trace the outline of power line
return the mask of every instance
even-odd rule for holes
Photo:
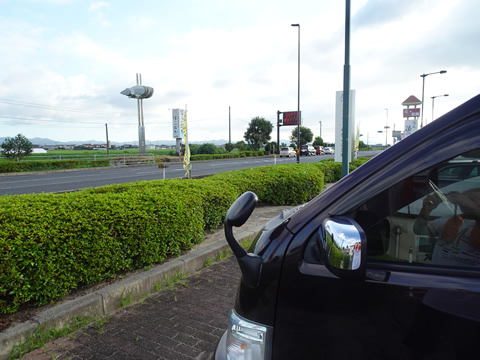
[[[4,116],[0,115],[0,119],[23,120],[28,121],[47,122],[51,122],[60,123],[65,125],[69,125],[73,123],[84,124],[99,125],[104,126],[105,121],[101,122],[97,122],[79,121],[76,120],[73,122],[71,120],[63,121],[65,120],[43,119],[27,117],[22,117]],[[168,121],[166,122],[150,122],[145,124],[151,126],[156,126],[161,125],[170,126],[172,122]],[[116,125],[135,125],[135,122],[112,122],[109,124]],[[209,119],[188,119],[189,123],[196,122],[203,122],[216,119]],[[14,125],[19,125],[17,124],[11,124]]]
[[[94,122],[82,121],[68,122],[59,120],[49,119],[29,118],[23,117],[1,116],[0,114],[0,118],[6,119],[19,120],[35,121],[40,122],[50,122],[61,123],[65,125],[69,125],[73,123],[77,124],[83,124],[100,125],[104,126],[105,122]],[[124,123],[126,122],[119,123],[117,122],[113,124],[116,125],[129,125],[132,123]],[[15,125],[19,125],[17,124],[12,124]]]
[[[135,113],[115,113],[93,110],[87,110],[64,107],[58,106],[38,104],[0,98],[0,103],[12,105],[29,107],[46,109],[47,110],[55,110],[90,114],[111,115],[115,116],[128,117],[135,117],[138,115]],[[61,121],[44,119],[26,118],[0,116],[2,118],[6,118],[22,120],[50,121],[62,122]],[[188,119],[189,122],[196,122],[214,120],[223,120],[223,118],[207,118],[205,119]],[[151,116],[156,116],[156,113],[150,114],[147,111],[146,115]],[[247,120],[241,119],[236,119],[240,121],[247,122]],[[170,125],[170,122],[166,123],[159,123],[162,124],[166,124]],[[102,121],[102,126],[104,123]]]
[[[94,110],[88,110],[71,108],[59,106],[47,105],[32,103],[18,101],[0,98],[0,103],[8,104],[11,105],[28,107],[39,108],[50,110],[64,111],[81,113],[92,114],[112,115],[119,116],[137,116],[133,113],[114,113],[102,111]]]

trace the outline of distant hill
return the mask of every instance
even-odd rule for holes
[[[70,145],[93,144],[104,144],[106,140],[79,140],[64,142],[66,141],[58,141],[47,138],[40,138],[36,137],[28,139],[32,142],[32,144],[41,146],[46,145]],[[146,144],[163,145],[174,145],[177,143],[173,138],[168,140],[154,140],[156,141],[146,140]],[[222,140],[213,140],[199,141],[191,142],[195,144],[212,143],[218,146],[226,144],[229,141],[221,139]],[[109,141],[113,145],[133,144],[137,144],[138,140],[134,141],[125,142]],[[3,143],[6,137],[0,137],[0,144]]]
[[[70,145],[93,144],[104,144],[106,140],[82,140],[63,142],[65,141],[58,141],[47,138],[42,138],[37,137],[28,139],[35,145],[45,146],[48,145]],[[162,145],[174,145],[177,143],[173,138],[168,140],[157,140],[153,141],[147,140],[145,144]],[[220,146],[229,142],[223,139],[219,140],[214,140],[194,141],[190,143],[194,144],[198,144],[211,143]],[[134,141],[124,142],[109,141],[112,145],[137,144],[138,140]],[[284,139],[279,141],[282,143],[290,144],[290,140],[284,140]],[[0,137],[0,146],[6,138],[7,137]]]

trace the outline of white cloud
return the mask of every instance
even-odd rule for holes
[[[128,26],[129,24],[130,29],[134,30],[141,29],[145,29],[149,28],[153,21],[154,20],[150,17],[146,16],[132,16],[127,20]]]
[[[188,106],[192,141],[228,138],[228,107],[231,107],[233,140],[240,140],[251,118],[260,115],[274,122],[278,111],[296,110],[297,105],[297,63],[298,29],[290,27],[291,23],[301,23],[301,108],[305,123],[318,136],[320,120],[324,139],[334,140],[335,92],[343,87],[345,2],[303,2],[295,5],[288,1],[254,2],[249,0],[216,2],[207,0],[196,2],[181,0],[169,3],[153,1],[138,3],[95,1],[86,6],[78,0],[20,9],[12,2],[0,16],[0,47],[10,50],[8,56],[0,58],[0,82],[9,86],[0,88],[0,97],[8,99],[10,94],[23,101],[87,108],[134,114],[128,121],[131,125],[120,125],[127,120],[121,117],[95,116],[97,123],[90,131],[102,134],[105,121],[112,124],[111,138],[125,141],[136,140],[136,102],[119,94],[122,89],[135,84],[135,74],[141,72],[144,84],[155,88],[154,96],[144,102],[147,138],[153,140],[171,138],[171,108]],[[401,102],[411,95],[421,97],[421,74],[446,69],[448,74],[427,77],[425,90],[425,115],[431,112],[431,96],[447,92],[451,96],[436,100],[434,113],[440,115],[476,94],[480,73],[480,48],[474,45],[480,36],[480,30],[474,17],[480,6],[473,0],[462,1],[438,0],[387,2],[376,0],[353,1],[351,36],[351,85],[357,92],[356,119],[374,142],[384,142],[384,136],[376,137],[376,130],[385,124],[385,108],[389,108],[389,122],[398,129],[403,126]],[[76,138],[80,133],[70,128],[45,124],[34,127],[35,132],[44,131],[59,140]],[[52,114],[36,109],[0,105],[10,113],[46,117]],[[56,111],[55,115],[59,120],[84,121],[77,113]],[[4,127],[11,137],[21,131],[11,123]],[[281,129],[281,138],[288,138],[290,129]]]
[[[98,1],[96,2],[92,2],[88,8],[89,12],[93,13],[93,17],[92,19],[94,23],[98,24],[102,28],[108,28],[112,26],[112,22],[109,20],[105,18],[105,14],[103,10],[109,9],[110,8],[110,4],[106,2],[102,1]]]
[[[97,11],[101,9],[109,8],[110,6],[110,4],[104,1],[97,1],[91,3],[88,8],[89,11]]]

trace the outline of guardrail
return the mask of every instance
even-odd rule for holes
[[[92,161],[105,160],[110,160],[111,166],[122,166],[131,165],[148,164],[150,165],[155,163],[154,158],[154,154],[147,154],[143,155],[135,154],[127,154],[109,155],[105,154],[81,155],[62,155],[37,155],[22,159],[23,162],[32,161],[44,161],[67,160],[88,160]]]

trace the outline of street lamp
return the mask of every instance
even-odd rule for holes
[[[388,145],[387,140],[388,128],[389,130],[388,121],[388,110],[386,107],[385,111],[386,109],[386,126],[384,127],[385,129],[385,139],[386,137],[385,147],[389,146]]]
[[[297,113],[297,163],[301,162],[300,161],[300,123],[301,119],[300,112],[300,24],[291,24],[291,26],[296,27],[298,27],[298,91],[297,108],[298,106]]]
[[[319,126],[320,126],[319,130],[320,128],[320,132],[319,135],[321,139],[322,137],[322,121],[319,121]]]
[[[138,119],[139,148],[139,154],[145,154],[146,149],[145,142],[145,129],[143,111],[143,99],[149,98],[153,95],[154,91],[153,87],[142,86],[142,81],[141,74],[136,74],[137,85],[126,89],[120,92],[121,94],[126,96],[130,98],[137,99]]]
[[[434,72],[420,75],[423,79],[422,88],[422,98],[421,117],[421,127],[423,127],[423,118],[424,100],[424,94],[425,78],[426,76],[434,74],[443,74],[447,72],[446,70],[442,70],[438,72]]]
[[[432,98],[432,119],[431,121],[435,120],[434,119],[434,102],[435,98],[440,97],[445,97],[449,96],[449,94],[445,94],[443,95],[439,95],[430,97]]]

